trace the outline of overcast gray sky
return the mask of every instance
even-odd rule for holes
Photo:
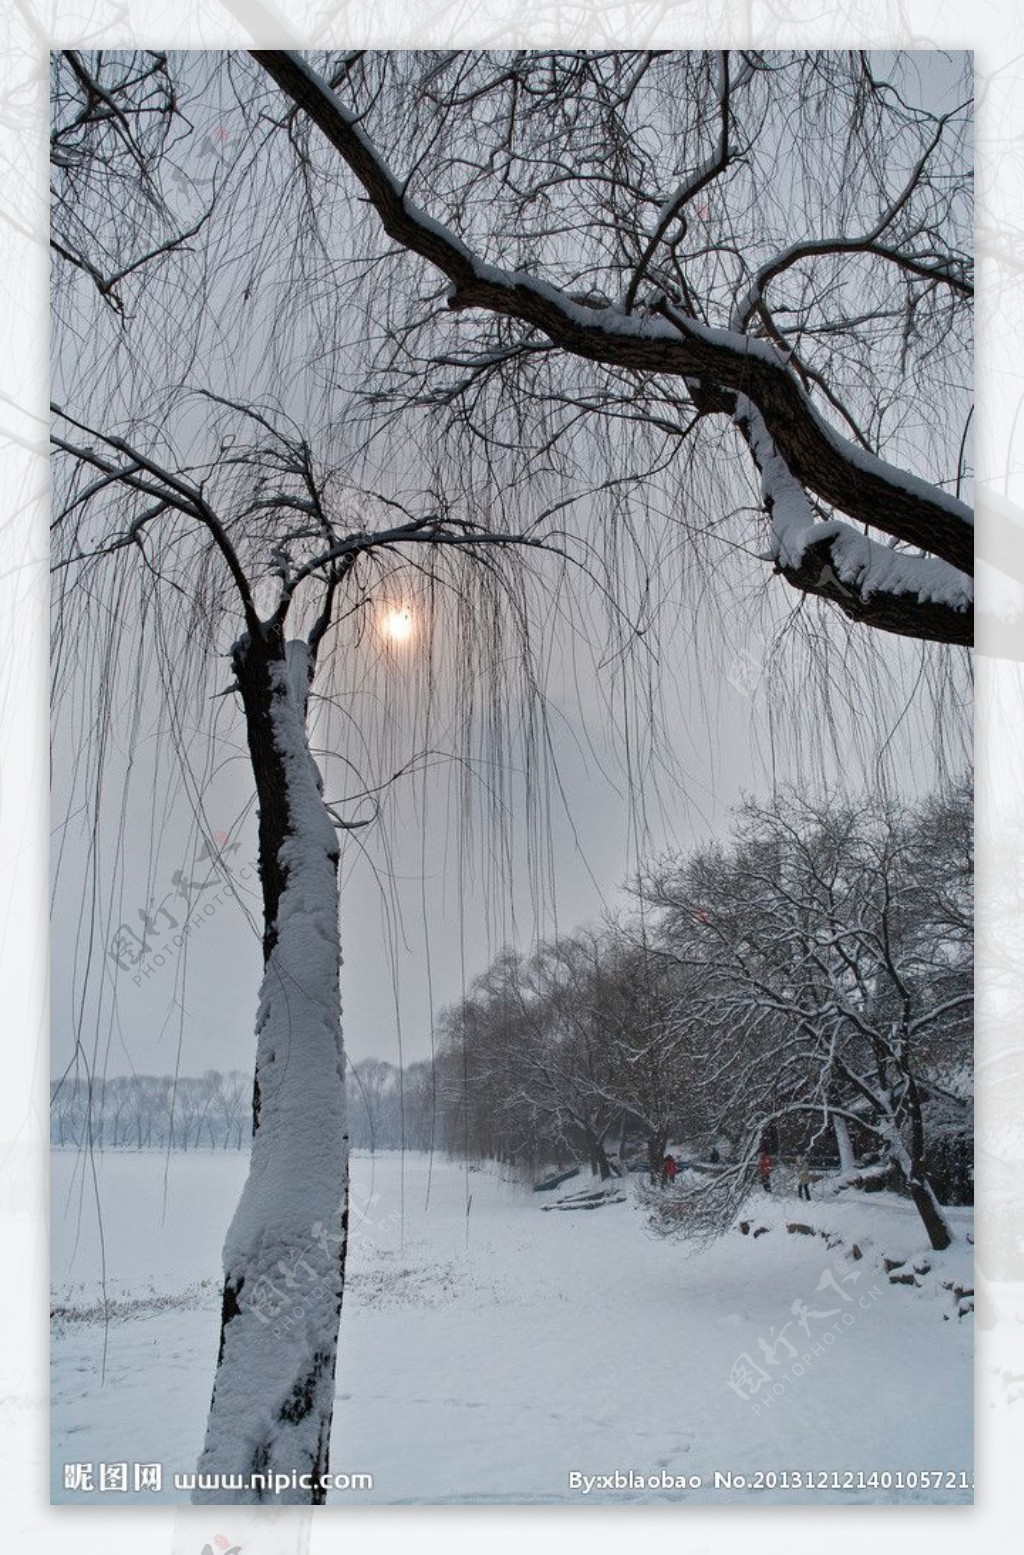
[[[674,544],[664,579],[656,666],[638,646],[632,671],[604,649],[598,612],[587,622],[544,621],[544,595],[537,614],[547,638],[540,659],[551,745],[527,801],[526,750],[512,729],[504,789],[504,831],[489,832],[487,746],[480,745],[474,816],[463,809],[464,748],[445,700],[453,688],[443,672],[437,681],[435,717],[428,731],[414,685],[420,635],[389,659],[390,711],[379,698],[379,645],[371,631],[351,641],[344,673],[359,739],[319,756],[329,800],[353,794],[360,742],[371,754],[359,768],[372,785],[429,747],[413,771],[384,791],[375,823],[345,837],[342,867],[343,1019],[350,1057],[423,1058],[430,1051],[431,1011],[451,1002],[504,944],[570,929],[626,904],[621,888],[641,855],[723,834],[730,809],[746,791],[764,795],[775,783],[841,781],[855,791],[877,783],[881,772],[913,792],[933,782],[936,728],[927,691],[917,680],[921,649],[877,634],[871,646],[878,677],[848,677],[840,622],[826,629],[815,653],[835,652],[833,732],[817,744],[829,671],[810,681],[806,646],[795,636],[777,652],[770,647],[795,598],[760,565],[721,558],[718,597],[702,606],[685,576],[687,556]],[[183,790],[170,759],[156,673],[144,664],[141,721],[133,741],[127,714],[110,727],[98,828],[71,778],[81,776],[96,686],[95,665],[83,667],[76,694],[58,708],[54,770],[53,1074],[70,1060],[77,1038],[102,1073],[250,1069],[260,961],[255,817],[240,720],[232,697],[217,703],[214,741],[198,729],[192,749],[205,826],[227,849],[217,862],[195,825],[195,794]],[[79,339],[56,354],[57,386],[80,393],[92,367]],[[230,111],[211,97],[197,114],[197,144],[217,130],[232,135]],[[648,672],[660,689],[654,740],[628,685],[643,687]],[[259,381],[259,340],[248,340],[232,365]],[[927,64],[938,100],[948,92],[949,67],[936,57]],[[964,716],[946,731],[954,757],[965,754]],[[140,650],[130,621],[119,650],[129,657]],[[298,383],[288,408],[301,420],[306,392]],[[149,950],[141,960],[125,929],[145,936]],[[224,890],[222,865],[228,867],[237,895]],[[182,941],[187,906],[194,927]]]

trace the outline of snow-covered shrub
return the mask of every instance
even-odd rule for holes
[[[649,1228],[659,1236],[680,1235],[707,1243],[728,1230],[754,1187],[754,1180],[740,1167],[732,1165],[715,1174],[683,1171],[672,1184],[663,1187],[646,1179],[637,1181],[634,1189],[637,1202],[644,1210]]]

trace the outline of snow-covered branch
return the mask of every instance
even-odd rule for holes
[[[770,517],[772,538],[770,559],[794,587],[832,600],[850,617],[896,633],[967,645],[973,641],[973,581],[965,572],[934,555],[911,554],[882,543],[839,520],[821,521],[771,436],[761,413],[747,397],[739,396],[735,420],[748,445],[760,475],[765,506]],[[889,527],[876,521],[875,528]]]
[[[851,444],[825,422],[775,347],[736,331],[711,327],[675,308],[662,307],[660,315],[628,313],[614,305],[588,306],[531,272],[504,269],[484,261],[457,234],[407,199],[403,186],[364,130],[316,72],[296,53],[256,51],[255,57],[287,94],[310,116],[358,178],[392,240],[438,267],[452,284],[448,302],[453,309],[482,309],[539,330],[556,345],[582,359],[635,372],[679,376],[719,397],[743,394],[758,410],[791,476],[817,498],[851,517],[970,574],[973,568],[973,526],[970,508],[935,486]],[[872,574],[871,598],[858,618],[880,625],[917,615],[919,636],[941,635],[943,640],[964,641],[963,622],[954,638],[948,636],[949,610],[907,588],[907,573],[897,570],[884,583]],[[897,613],[884,610],[887,592],[903,600]],[[842,604],[842,593],[817,589]],[[855,563],[849,554],[843,561],[848,573]]]

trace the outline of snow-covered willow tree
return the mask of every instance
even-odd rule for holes
[[[95,730],[114,716],[122,679],[117,661],[136,631],[154,638],[156,675],[128,673],[137,690],[167,697],[169,733],[200,710],[203,696],[237,695],[258,806],[264,972],[258,998],[251,1165],[226,1241],[220,1351],[201,1470],[221,1474],[306,1475],[305,1487],[283,1499],[324,1499],[318,1476],[327,1472],[345,1248],[348,1156],[339,984],[339,830],[354,825],[329,804],[311,747],[310,697],[338,690],[335,660],[354,650],[339,618],[400,588],[398,554],[421,550],[432,581],[476,602],[490,595],[497,612],[517,605],[518,585],[493,562],[472,579],[437,560],[448,549],[478,557],[488,548],[542,543],[432,510],[415,517],[395,511],[395,500],[353,490],[319,463],[310,446],[274,429],[265,415],[210,399],[205,410],[222,452],[197,462],[163,435],[159,461],[149,440],[139,445],[54,406],[53,445],[58,456],[53,519],[58,697],[77,701],[87,689],[81,666],[97,644],[105,664],[87,721]],[[280,1303],[288,1290],[299,1290],[301,1321],[292,1322]],[[220,687],[226,655],[233,680]]]
[[[219,166],[198,217],[179,218],[171,147],[188,126],[188,71],[179,89],[162,56],[55,59],[53,151],[55,283],[52,546],[54,709],[63,813],[56,867],[85,823],[86,883],[75,941],[76,1058],[94,1094],[84,1022],[99,1019],[112,965],[139,963],[126,928],[105,946],[127,842],[123,832],[129,777],[154,733],[161,753],[156,787],[185,792],[208,842],[207,863],[218,869],[230,844],[205,822],[204,799],[212,767],[245,755],[258,811],[258,910],[264,972],[257,1000],[251,1165],[226,1241],[219,1351],[201,1472],[233,1478],[199,1500],[325,1500],[347,1228],[348,1144],[340,996],[339,861],[341,836],[368,823],[389,773],[360,709],[404,678],[407,696],[447,699],[450,751],[459,754],[459,729],[518,717],[530,703],[528,556],[549,558],[542,515],[520,532],[502,511],[452,503],[431,484],[428,453],[377,467],[372,487],[358,481],[344,422],[345,399],[281,382],[280,340],[226,318],[225,300],[251,257],[259,223],[239,224],[246,203],[219,210]],[[346,796],[326,794],[314,751],[356,752]],[[110,835],[105,789],[123,777],[120,830]],[[415,623],[415,658],[396,676],[405,622]],[[300,377],[312,340],[293,340],[292,371]],[[143,943],[168,900],[141,909]],[[249,1484],[252,1475],[290,1479],[284,1493]],[[168,796],[156,792],[152,815],[167,814]]]

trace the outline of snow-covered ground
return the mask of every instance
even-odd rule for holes
[[[354,1241],[343,1316],[331,1471],[373,1475],[373,1490],[338,1492],[332,1500],[361,1502],[962,1502],[971,1500],[974,1316],[959,1317],[954,1290],[971,1286],[970,1211],[953,1211],[958,1243],[942,1256],[931,1253],[911,1206],[882,1194],[811,1203],[759,1195],[750,1207],[750,1229],[705,1248],[651,1236],[632,1201],[574,1213],[543,1212],[550,1198],[441,1158],[357,1155],[353,1169]],[[170,1478],[193,1470],[202,1441],[217,1344],[220,1245],[244,1175],[245,1159],[233,1153],[97,1155],[95,1179],[77,1154],[53,1155],[52,1495],[61,1502],[187,1501]],[[163,1493],[64,1491],[64,1464],[161,1463]],[[101,1208],[108,1322],[103,1323],[97,1191]],[[951,1476],[921,1488],[920,1471]],[[915,1277],[915,1284],[890,1284],[889,1272]],[[791,1233],[788,1222],[831,1234]]]

